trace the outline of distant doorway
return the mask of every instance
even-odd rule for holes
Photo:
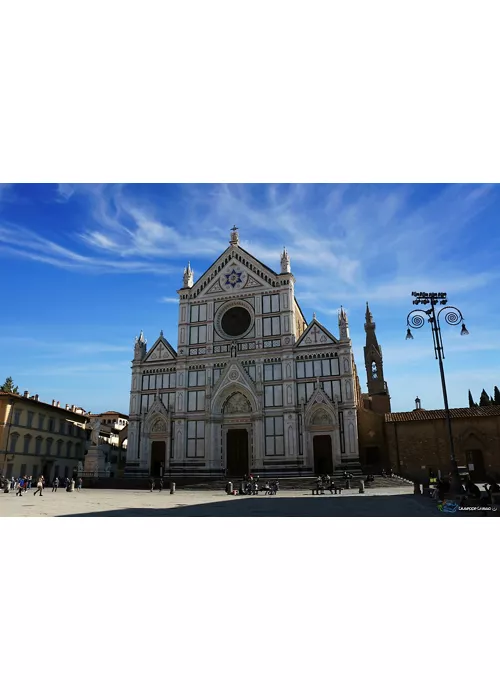
[[[166,454],[165,441],[153,441],[151,447],[151,454],[150,475],[157,478],[163,476],[164,464],[165,464]]]
[[[473,465],[474,469],[471,471],[471,475],[474,480],[480,480],[485,478],[486,474],[485,472],[484,461],[482,450],[478,449],[475,449],[466,451],[466,465]]]
[[[313,437],[314,469],[316,474],[332,474],[333,470],[332,447],[331,436],[327,435],[319,435]]]
[[[380,450],[378,446],[371,446],[366,448],[366,466],[375,467],[379,466],[380,462]]]
[[[227,461],[226,463],[228,476],[243,476],[247,474],[249,469],[248,456],[248,433],[246,429],[229,429],[227,433]]]

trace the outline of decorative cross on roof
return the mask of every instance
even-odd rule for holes
[[[313,327],[315,328],[311,331],[311,336],[312,334],[314,338],[314,342],[317,343],[318,338],[318,334],[320,333],[319,329],[317,327]]]

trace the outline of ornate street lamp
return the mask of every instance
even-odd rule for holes
[[[457,493],[461,492],[461,487],[454,447],[450,412],[448,401],[443,362],[445,357],[441,334],[440,319],[441,313],[446,312],[443,319],[450,325],[458,325],[462,323],[461,336],[470,334],[465,325],[461,311],[457,307],[447,305],[447,293],[439,293],[412,292],[413,304],[430,305],[430,309],[411,311],[407,317],[407,327],[406,340],[413,339],[410,327],[416,329],[421,328],[427,320],[431,325],[435,353],[435,357],[438,361],[439,365],[445,410],[449,437],[451,458],[451,487],[453,492]],[[436,313],[435,308],[438,304],[443,307]]]

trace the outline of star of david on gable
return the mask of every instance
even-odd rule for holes
[[[226,280],[225,285],[229,285],[233,288],[238,284],[243,282],[241,278],[243,273],[234,270],[228,273],[225,273]]]

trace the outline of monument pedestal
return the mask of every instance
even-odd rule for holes
[[[88,450],[84,460],[83,475],[89,477],[109,476],[109,474],[104,453],[96,445],[92,445]]]

